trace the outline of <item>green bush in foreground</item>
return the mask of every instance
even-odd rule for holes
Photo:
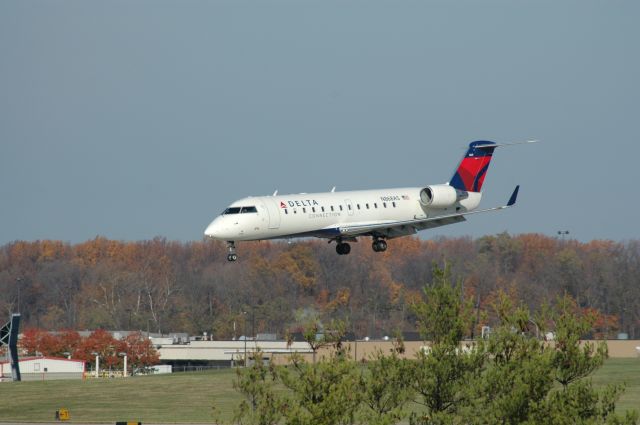
[[[608,354],[605,343],[580,345],[579,339],[591,329],[593,318],[580,312],[568,297],[558,299],[554,305],[545,307],[535,318],[526,307],[513,305],[506,296],[499,297],[493,308],[500,323],[487,339],[463,342],[473,323],[471,306],[463,301],[460,285],[452,285],[448,268],[435,270],[432,284],[425,286],[425,299],[415,305],[414,309],[421,331],[430,344],[412,360],[400,359],[401,343],[389,355],[379,352],[363,367],[348,359],[340,344],[341,335],[335,335],[335,349],[329,357],[310,364],[294,356],[289,367],[268,367],[258,362],[250,368],[239,370],[235,387],[245,398],[237,410],[236,421],[243,424],[262,424],[322,425],[362,423],[388,425],[407,419],[413,425],[460,424],[638,424],[638,411],[629,411],[623,416],[615,414],[615,405],[624,389],[623,385],[610,385],[598,390],[593,387],[590,377],[603,363]],[[537,334],[551,329],[555,334],[554,344],[545,343],[531,333],[531,325],[535,326]]]

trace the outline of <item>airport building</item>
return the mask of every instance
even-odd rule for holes
[[[253,359],[253,353],[259,350],[262,354],[264,360],[270,360],[280,364],[286,363],[292,353],[297,353],[307,360],[311,361],[313,353],[308,343],[301,341],[295,341],[288,347],[286,341],[280,340],[267,341],[258,339],[236,340],[228,341],[200,340],[161,338],[151,338],[158,351],[161,363],[172,365],[174,372],[203,369],[209,367],[227,367],[240,364],[245,357],[245,352],[250,363]],[[344,341],[343,345],[352,358],[359,361],[366,361],[378,351],[388,353],[395,348],[391,339],[371,339],[367,339]],[[607,340],[609,358],[640,358],[640,340]],[[418,352],[428,350],[428,343],[414,340],[404,342],[405,351],[403,357],[414,358]],[[331,347],[323,347],[318,352],[318,356],[328,355],[331,351]],[[473,340],[460,343],[464,346],[473,344]],[[597,342],[595,341],[582,341],[583,344]]]
[[[304,355],[312,353],[308,343],[301,341],[295,341],[288,345],[286,341],[269,338],[259,335],[255,338],[231,340],[218,340],[192,339],[185,336],[151,337],[152,342],[157,349],[160,356],[160,360],[162,364],[172,365],[173,371],[194,370],[209,367],[232,367],[243,362],[243,358],[253,359],[253,353],[260,351],[264,359],[287,356],[296,353]]]
[[[46,380],[67,379],[82,379],[85,372],[85,364],[82,360],[48,357],[27,357],[19,359],[19,364],[22,381]],[[11,380],[11,366],[9,361],[0,361],[0,382],[7,380]]]

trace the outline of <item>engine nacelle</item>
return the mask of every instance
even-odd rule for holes
[[[433,186],[428,186],[420,191],[420,202],[422,205],[434,208],[445,208],[453,206],[458,200],[458,195],[456,190],[454,187],[447,185],[435,185]]]

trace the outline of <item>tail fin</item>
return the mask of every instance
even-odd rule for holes
[[[465,155],[461,161],[454,175],[448,184],[459,190],[471,192],[481,192],[482,186],[495,148],[499,146],[495,142],[485,141],[475,141],[470,144]]]

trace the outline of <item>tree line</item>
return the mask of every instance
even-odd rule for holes
[[[0,317],[20,311],[24,326],[48,329],[112,329],[160,332],[186,332],[195,335],[205,332],[219,339],[263,332],[283,334],[289,330],[299,330],[310,320],[343,319],[357,337],[390,335],[396,331],[416,331],[417,316],[408,306],[421,297],[421,286],[433,279],[432,264],[450,263],[452,279],[460,279],[463,298],[472,304],[475,319],[470,337],[483,326],[498,322],[489,307],[500,293],[506,293],[514,301],[522,300],[532,311],[559,295],[568,294],[580,309],[594,313],[596,318],[590,336],[613,337],[624,331],[631,338],[640,338],[640,240],[617,242],[601,240],[586,242],[553,238],[538,234],[511,235],[503,233],[479,238],[442,238],[427,240],[409,237],[390,240],[386,253],[374,253],[367,242],[354,243],[351,255],[338,257],[326,241],[306,240],[291,244],[276,242],[249,242],[238,245],[242,255],[238,263],[227,263],[225,244],[213,241],[179,242],[159,238],[134,242],[115,241],[100,237],[78,244],[55,241],[12,242],[0,247]]]

